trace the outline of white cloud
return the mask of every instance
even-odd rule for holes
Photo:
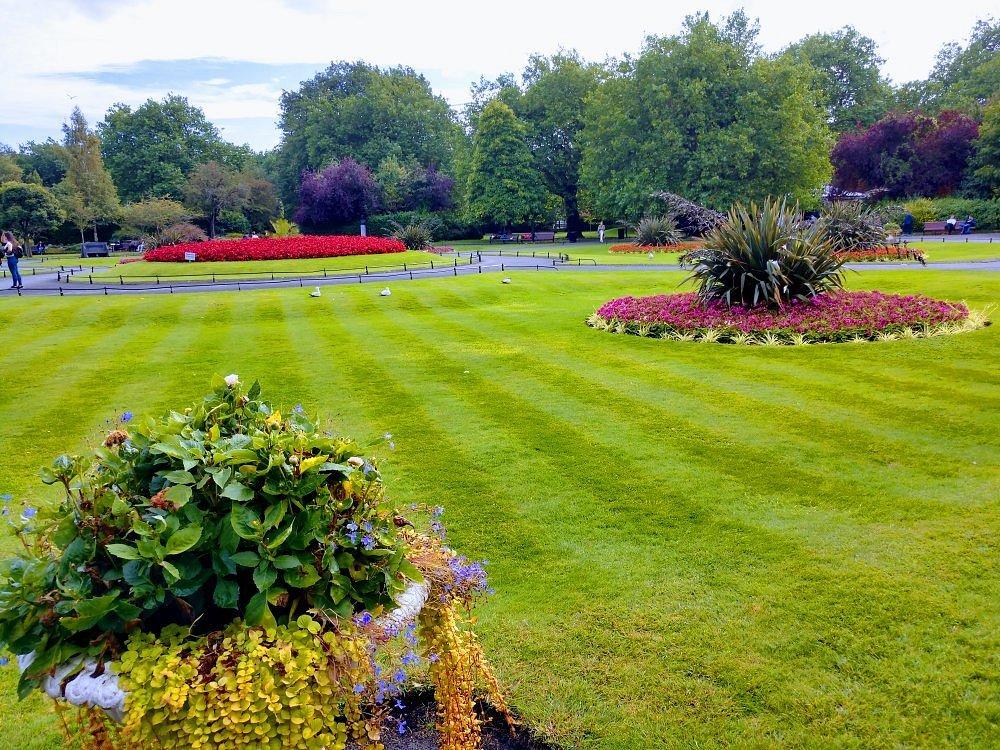
[[[832,4],[790,3],[773,0],[684,0],[668,3],[645,0],[619,0],[612,4],[504,0],[501,4],[448,0],[411,1],[387,0],[365,4],[335,0],[56,0],[42,3],[0,0],[0,17],[4,34],[2,84],[5,105],[0,124],[51,127],[54,133],[75,103],[94,121],[115,101],[134,103],[172,91],[186,95],[212,118],[275,117],[282,78],[263,74],[259,84],[231,85],[228,74],[206,76],[174,85],[162,80],[148,86],[58,76],[139,62],[216,58],[270,64],[313,63],[317,70],[333,59],[364,59],[381,65],[404,64],[423,72],[452,103],[466,101],[469,83],[480,76],[520,70],[532,52],[550,53],[561,47],[578,49],[586,58],[600,59],[638,50],[646,34],[675,34],[685,15],[705,8],[717,16],[742,6],[761,21],[761,43],[772,52],[808,33],[852,24],[879,42],[887,73],[898,82],[926,76],[940,44],[963,36],[977,18],[987,15],[982,1],[952,0],[946,7],[924,10],[916,3],[845,0]]]

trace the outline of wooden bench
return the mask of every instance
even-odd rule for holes
[[[489,239],[489,244],[496,242],[501,244],[521,242],[521,235],[519,234],[499,233],[501,234],[492,234]]]
[[[555,231],[537,231],[533,233],[533,242],[541,242],[548,241],[555,242]]]
[[[926,234],[945,233],[946,229],[946,221],[930,221],[923,224],[923,233]]]

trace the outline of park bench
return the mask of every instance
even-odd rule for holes
[[[555,231],[537,231],[533,233],[533,242],[546,242],[548,241],[555,242]]]
[[[81,258],[102,256],[107,257],[110,253],[108,243],[104,242],[82,242]]]
[[[489,239],[489,243],[492,244],[497,242],[502,244],[522,242],[522,237],[520,234],[500,233],[498,234],[492,234]]]
[[[923,234],[945,233],[946,229],[946,221],[930,221],[924,223],[923,230]]]

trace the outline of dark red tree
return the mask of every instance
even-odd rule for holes
[[[972,143],[978,135],[978,126],[974,120],[958,112],[944,111],[935,118],[915,112],[892,113],[866,129],[842,135],[830,155],[835,170],[833,186],[841,190],[866,191],[876,188],[885,188],[889,198],[914,195],[937,196],[953,193],[962,181],[972,152]]]
[[[350,158],[346,158],[339,162],[332,164],[319,172],[308,172],[304,174],[299,191],[299,207],[295,215],[295,221],[310,228],[324,228],[341,226],[359,221],[380,208],[381,203],[379,187],[369,169]]]

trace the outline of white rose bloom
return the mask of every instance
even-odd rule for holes
[[[231,388],[236,386],[239,382],[239,378],[237,374],[234,373],[229,375],[224,378],[226,385]]]

